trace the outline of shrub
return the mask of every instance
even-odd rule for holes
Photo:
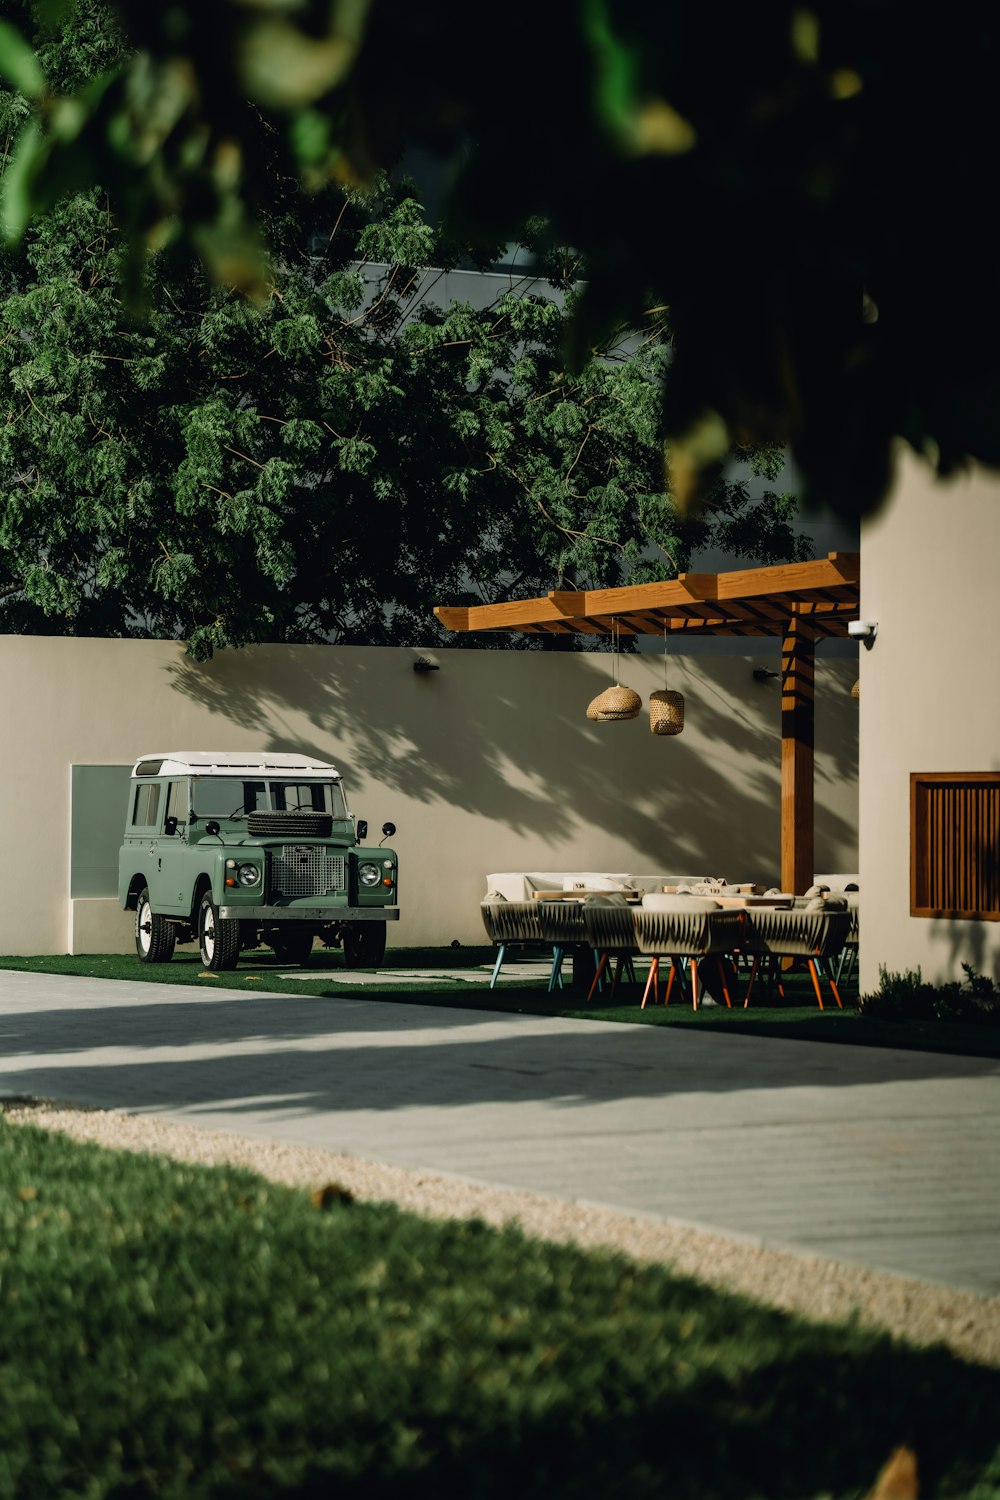
[[[923,981],[920,969],[897,973],[879,965],[879,989],[873,993],[859,995],[857,1003],[859,1012],[873,1018],[891,1020],[918,1019],[934,1019],[935,987]]]
[[[923,980],[920,969],[896,973],[880,965],[878,991],[858,997],[858,1010],[862,1015],[885,1020],[937,1020],[972,1023],[1000,1021],[1000,994],[993,980],[976,972],[971,965],[963,962],[964,981],[935,985]]]

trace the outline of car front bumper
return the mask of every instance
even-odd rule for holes
[[[295,921],[336,924],[360,921],[393,921],[399,918],[399,907],[345,907],[333,908],[326,906],[259,906],[223,905],[218,908],[221,920],[247,920],[261,922],[278,922]]]

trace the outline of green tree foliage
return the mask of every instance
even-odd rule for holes
[[[787,521],[792,501],[771,493],[753,502],[745,479],[720,486],[713,516],[682,525],[664,487],[658,439],[661,367],[667,351],[659,329],[635,355],[611,348],[571,377],[561,367],[566,309],[556,287],[514,281],[488,307],[435,303],[427,288],[440,273],[412,266],[410,257],[433,261],[438,247],[413,198],[389,192],[374,200],[340,199],[335,231],[307,256],[290,236],[269,298],[261,308],[208,282],[192,262],[160,254],[149,265],[147,318],[130,320],[119,296],[122,247],[103,195],[95,189],[63,201],[37,224],[23,250],[6,256],[0,321],[6,416],[0,428],[0,628],[17,631],[178,637],[199,657],[222,645],[258,640],[338,640],[405,644],[433,639],[432,604],[537,593],[560,583],[610,584],[676,572],[695,543],[748,524],[747,551],[769,561],[796,550]]]
[[[781,462],[773,450],[748,450],[742,469],[717,485],[700,520],[681,520],[665,487],[660,440],[662,379],[670,351],[662,319],[647,317],[643,336],[618,334],[570,374],[564,367],[565,330],[578,301],[578,259],[550,253],[545,277],[496,278],[497,294],[485,308],[440,297],[434,287],[462,248],[439,238],[408,191],[386,183],[369,195],[328,186],[306,196],[286,174],[283,142],[258,118],[252,154],[258,187],[257,214],[273,252],[266,294],[255,302],[208,278],[179,239],[144,262],[143,317],[130,313],[121,292],[132,246],[101,187],[62,196],[0,260],[0,351],[5,407],[0,433],[0,630],[184,638],[195,655],[257,639],[422,644],[433,638],[432,605],[536,594],[554,586],[607,585],[669,575],[684,567],[693,545],[716,539],[764,562],[803,553],[788,524],[794,501],[771,490],[751,499],[753,474],[773,483]],[[114,58],[122,38],[100,7],[90,5],[38,54],[57,81],[71,83]],[[24,113],[24,96],[9,89],[0,98],[8,123]]]
[[[893,436],[901,435],[947,474],[970,457],[1000,465],[1000,325],[988,193],[998,136],[992,98],[1000,51],[1000,17],[994,8],[961,0],[945,12],[893,0],[777,0],[743,8],[689,0],[561,0],[506,9],[494,42],[484,45],[460,0],[253,0],[118,0],[122,26],[135,52],[127,64],[63,98],[46,92],[30,54],[11,33],[0,33],[0,71],[37,104],[19,139],[4,210],[12,234],[69,188],[101,182],[136,244],[184,231],[217,274],[258,292],[265,282],[249,225],[261,223],[261,189],[251,146],[257,115],[270,120],[289,168],[308,186],[369,176],[415,141],[463,163],[452,202],[455,217],[487,238],[511,237],[530,214],[546,215],[554,242],[572,244],[588,255],[589,293],[577,313],[577,348],[588,349],[616,326],[635,325],[653,295],[670,306],[674,345],[666,411],[680,491],[692,487],[734,442],[788,442],[813,489],[845,513],[869,510],[886,489]]]

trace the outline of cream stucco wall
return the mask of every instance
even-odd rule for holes
[[[607,869],[632,872],[709,873],[773,883],[779,875],[779,684],[752,680],[762,656],[673,658],[669,683],[687,694],[686,732],[675,738],[654,738],[645,719],[602,726],[585,719],[586,704],[610,681],[607,655],[463,650],[418,653],[407,649],[264,646],[222,653],[205,666],[192,663],[176,643],[0,636],[0,808],[6,857],[0,864],[0,953],[128,950],[132,920],[110,900],[69,900],[70,766],[127,763],[142,753],[177,748],[307,750],[332,758],[343,770],[352,808],[376,829],[388,818],[397,823],[403,917],[389,942],[409,946],[483,942],[478,908],[487,872],[514,869]],[[817,667],[816,865],[825,870],[857,870],[856,705],[848,693],[857,669],[851,660],[822,660]],[[663,681],[657,657],[626,658],[621,677],[645,697]],[[420,653],[439,663],[440,670],[418,676],[411,668]]]
[[[902,454],[891,502],[862,532],[862,617],[879,621],[873,648],[860,651],[860,871],[863,902],[861,981],[864,988],[875,987],[880,963],[894,971],[919,968],[932,981],[961,978],[961,961],[971,962],[979,972],[1000,976],[1000,922],[916,919],[909,916],[909,778],[911,772],[1000,770],[1000,666],[1000,477],[977,471],[946,483],[936,482],[926,464]]]

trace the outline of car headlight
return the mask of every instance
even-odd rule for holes
[[[244,887],[250,887],[258,883],[261,877],[260,867],[250,863],[239,865],[237,872],[237,877],[240,885]]]
[[[373,863],[367,862],[359,865],[358,870],[359,882],[366,887],[371,887],[379,884],[381,879],[379,867]]]

